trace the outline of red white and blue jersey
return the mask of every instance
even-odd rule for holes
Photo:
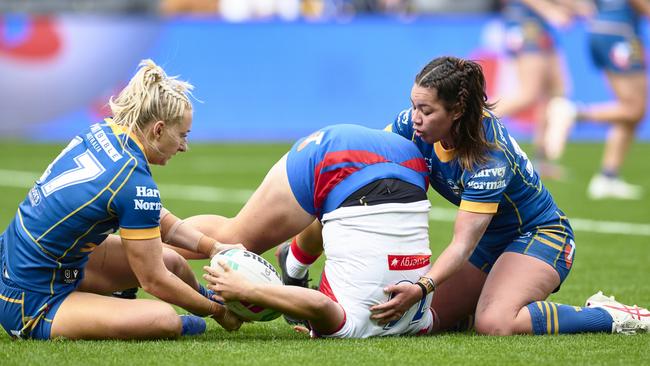
[[[357,125],[332,125],[319,130],[308,136],[297,141],[288,153],[286,165],[289,184],[296,199],[305,211],[319,218],[339,207],[345,199],[357,190],[374,181],[387,178],[399,179],[420,187],[426,192],[428,185],[428,170],[422,155],[413,144],[394,134]]]
[[[486,111],[482,122],[487,140],[492,146],[485,163],[471,170],[467,170],[461,167],[453,150],[445,150],[439,141],[432,146],[414,134],[411,109],[401,112],[393,123],[385,128],[412,141],[424,155],[430,171],[430,184],[437,192],[450,202],[464,211],[495,214],[485,234],[511,235],[515,233],[522,234],[533,230],[540,226],[556,224],[560,212],[550,194],[544,186],[525,153],[495,116]]]
[[[83,269],[91,252],[110,234],[120,230],[121,237],[128,239],[151,239],[160,236],[159,223],[161,204],[159,192],[153,180],[141,143],[134,137],[129,135],[120,127],[107,120],[106,123],[93,125],[74,138],[49,166],[20,205],[14,218],[4,233],[4,249],[2,254],[5,275],[20,287],[51,295],[72,291],[83,278]]]

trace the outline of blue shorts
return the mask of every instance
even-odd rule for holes
[[[505,29],[505,49],[507,54],[511,56],[516,56],[525,53],[546,53],[554,50],[556,41],[555,34],[552,29],[545,20],[538,15],[531,11],[524,11],[520,7],[520,11],[512,12],[504,11]]]
[[[489,272],[499,256],[505,252],[519,253],[537,258],[550,265],[556,270],[560,278],[560,283],[564,282],[569,273],[573,263],[575,252],[574,234],[567,220],[562,220],[556,225],[541,226],[534,230],[511,238],[504,238],[504,235],[487,232],[483,237],[469,259],[470,263],[485,272]]]
[[[644,72],[646,68],[643,48],[639,38],[633,35],[625,36],[616,34],[589,33],[589,42],[591,58],[597,68],[616,73],[633,73]]]
[[[50,338],[52,321],[58,309],[69,293],[56,294],[52,295],[35,292],[23,289],[18,286],[6,276],[4,261],[4,254],[2,248],[2,236],[0,236],[0,260],[2,272],[0,275],[0,323],[5,330],[11,337],[40,339],[43,340]]]

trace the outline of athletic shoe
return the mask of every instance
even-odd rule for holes
[[[577,114],[577,109],[574,103],[565,98],[559,97],[555,97],[550,100],[546,109],[547,123],[544,140],[545,148],[545,153],[548,158],[552,160],[558,159],[563,153],[572,127],[575,123]]]
[[[281,270],[281,275],[282,281],[284,285],[295,286],[301,287],[308,288],[309,276],[309,272],[306,273],[304,277],[300,278],[294,278],[289,276],[287,272],[286,263],[289,252],[291,245],[288,241],[287,243],[282,244],[278,250],[277,253],[278,262]],[[310,329],[308,322],[305,320],[297,319],[287,315],[283,315],[286,322],[291,325],[301,325],[306,327]]]
[[[112,293],[112,296],[117,298],[128,299],[136,299],[137,297],[138,288],[137,287],[135,288],[131,288],[120,291],[116,291]]]
[[[634,334],[646,332],[650,332],[650,311],[644,308],[639,307],[636,305],[630,306],[617,302],[613,296],[606,296],[600,291],[586,300],[586,307],[593,308],[599,307],[605,310],[611,315],[613,320],[612,329],[612,333]]]
[[[599,174],[592,178],[589,184],[587,192],[589,198],[593,200],[608,199],[606,198],[629,200],[639,200],[644,192],[640,186],[630,184],[617,177],[609,177]]]

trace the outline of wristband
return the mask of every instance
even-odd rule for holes
[[[423,284],[419,282],[414,283],[419,286],[422,292],[422,296],[421,299],[425,298],[426,297],[428,293],[427,294],[427,289],[424,284]]]
[[[426,292],[426,294],[434,292],[436,287],[435,282],[430,278],[425,276],[421,276],[423,277],[420,277],[417,283],[422,285]]]

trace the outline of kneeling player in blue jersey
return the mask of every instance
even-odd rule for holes
[[[20,205],[14,219],[0,237],[0,323],[11,337],[46,339],[61,337],[73,339],[139,339],[166,338],[200,333],[205,330],[204,318],[192,315],[180,316],[168,303],[146,299],[128,300],[105,296],[114,291],[139,286],[160,299],[202,316],[212,316],[227,329],[237,329],[242,323],[222,306],[209,299],[209,292],[198,283],[186,261],[172,250],[163,248],[161,232],[174,244],[186,249],[208,253],[220,244],[188,226],[179,226],[182,222],[162,207],[159,193],[148,164],[164,165],[172,156],[187,149],[187,138],[192,122],[192,107],[189,96],[192,85],[166,76],[165,71],[147,59],[128,85],[110,104],[114,117],[90,127],[74,138],[46,170]],[[119,229],[119,236],[110,235]]]
[[[297,142],[291,149],[269,172],[260,186],[235,218],[227,219],[214,216],[198,216],[187,220],[220,241],[241,243],[254,252],[264,252],[302,231],[318,219],[314,225],[322,227],[322,239],[326,259],[319,291],[293,286],[256,285],[248,282],[234,271],[217,272],[206,266],[208,286],[225,300],[241,300],[277,310],[294,318],[308,320],[314,335],[326,337],[355,338],[390,335],[428,333],[433,323],[429,308],[430,296],[425,296],[416,304],[405,309],[403,318],[382,326],[370,319],[370,307],[389,299],[382,289],[387,285],[404,282],[415,283],[431,267],[428,234],[427,168],[423,157],[412,143],[392,133],[353,125],[337,125],[324,128]]]
[[[522,334],[548,334],[590,332],[640,332],[650,330],[650,313],[645,309],[623,305],[599,293],[588,299],[586,307],[569,306],[546,301],[547,297],[558,289],[569,273],[574,260],[575,247],[573,231],[565,214],[558,208],[525,154],[506,129],[490,111],[486,99],[484,75],[479,65],[471,61],[450,57],[439,57],[427,64],[416,77],[411,93],[412,108],[402,112],[388,129],[412,141],[427,159],[431,186],[443,197],[459,207],[452,240],[425,276],[435,285],[432,307],[436,315],[435,331],[451,330],[463,319],[475,315],[475,328],[479,333],[499,335]],[[385,323],[399,319],[405,310],[421,299],[420,288],[409,283],[386,287],[394,296],[389,302],[373,307],[373,318]]]

